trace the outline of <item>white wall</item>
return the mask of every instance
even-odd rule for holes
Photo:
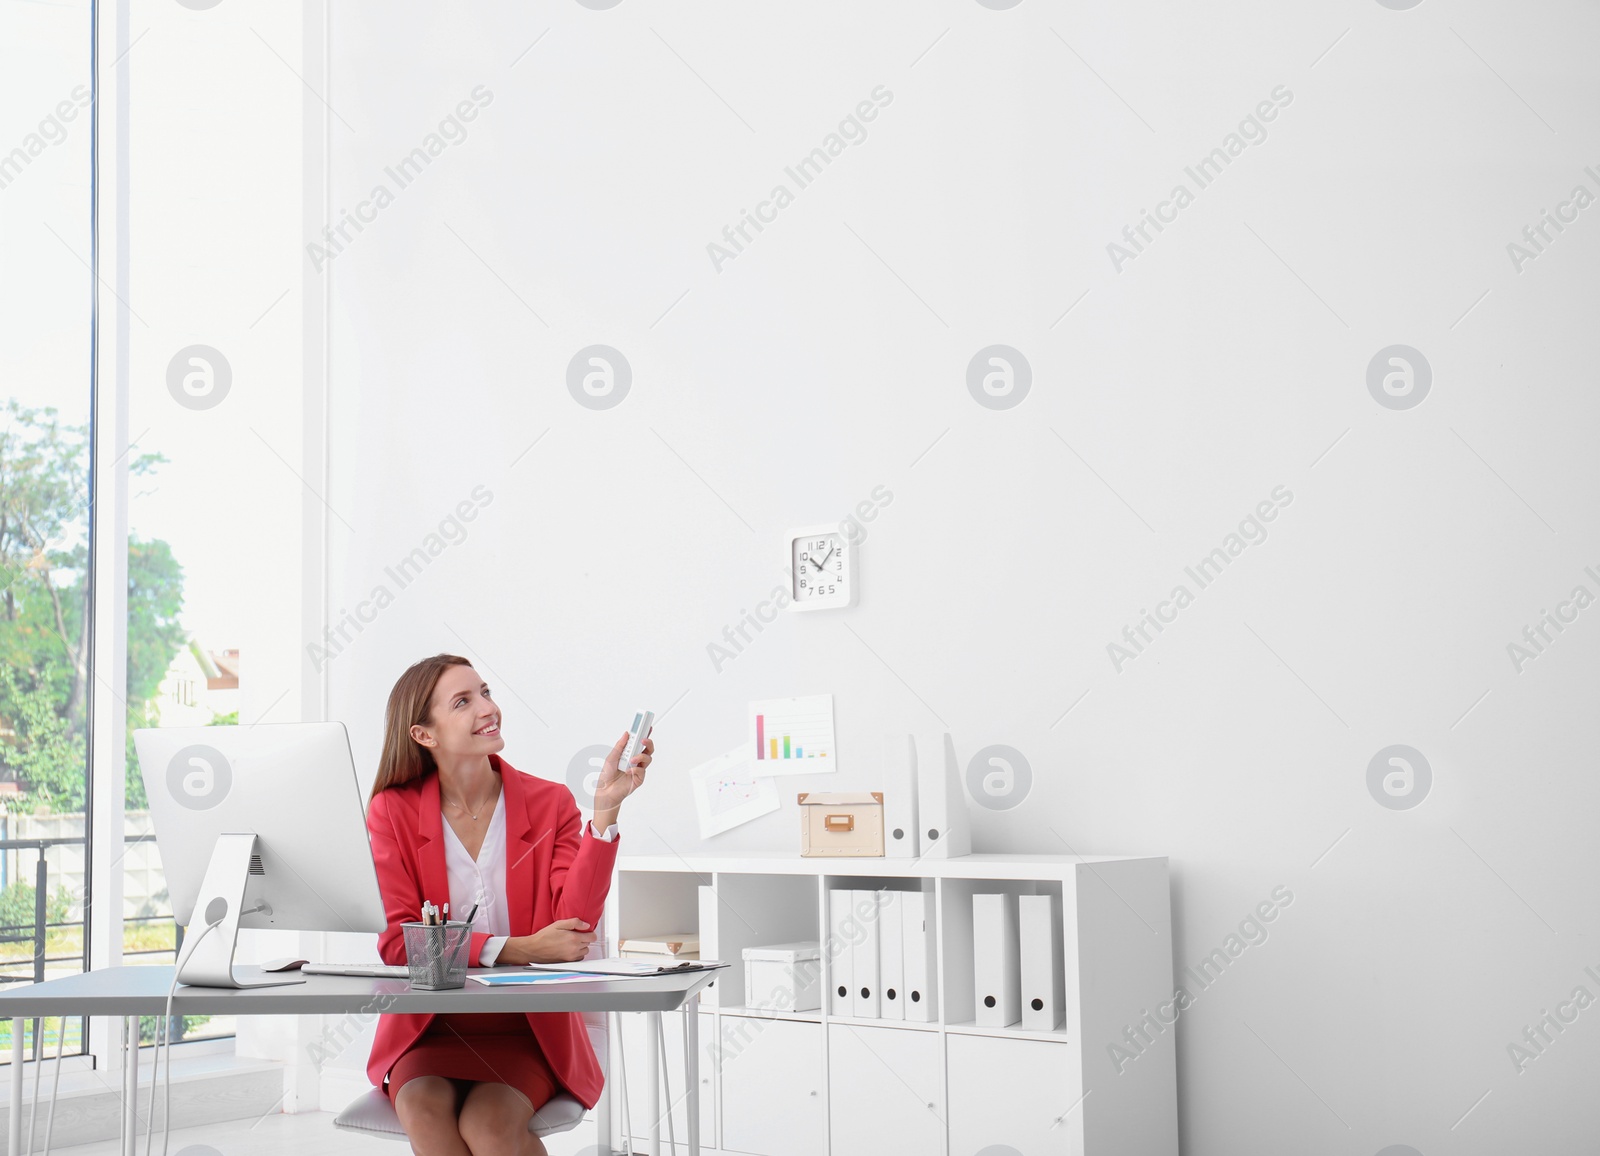
[[[1590,610],[1519,673],[1506,646],[1578,584],[1600,596],[1593,493],[1596,207],[1518,271],[1505,247],[1580,182],[1600,194],[1592,6],[1205,4],[988,7],[954,0],[933,5],[482,5],[342,4],[330,16],[331,206],[354,213],[381,182],[394,194],[329,261],[333,615],[385,586],[394,599],[326,662],[333,716],[349,723],[364,777],[374,772],[386,691],[407,663],[441,649],[474,657],[506,706],[510,761],[556,779],[581,747],[611,739],[635,705],[666,711],[650,786],[623,817],[628,851],[699,850],[684,770],[740,742],[749,697],[835,693],[842,773],[810,787],[871,788],[884,731],[953,732],[963,756],[1002,742],[1031,762],[1032,793],[1009,811],[973,807],[978,849],[1170,855],[1178,969],[1217,948],[1279,886],[1294,900],[1179,1022],[1180,1100],[1185,1153],[1571,1151],[1600,1124],[1590,1085],[1600,1057],[1600,1009],[1587,1012],[1519,1073],[1506,1047],[1598,970],[1593,699],[1600,610]],[[863,599],[851,612],[784,616],[718,671],[706,648],[778,584],[785,528],[840,518],[881,485],[893,493],[863,548]],[[893,96],[868,131],[720,272],[706,249],[880,85]],[[1119,272],[1106,249],[1280,85],[1292,96],[1267,131]],[[993,342],[1016,346],[1033,366],[1032,393],[1012,410],[982,408],[965,386],[968,359]],[[617,347],[632,365],[632,391],[617,409],[589,411],[567,393],[567,361],[594,342]],[[1418,408],[1392,411],[1367,391],[1367,362],[1395,342],[1424,352],[1434,384]],[[1367,789],[1368,760],[1392,743],[1423,751],[1434,783],[1414,810],[1381,807]],[[1183,574],[1279,486],[1293,499],[1215,584],[1201,591]],[[386,573],[480,485],[491,497],[465,535],[404,590]],[[1106,647],[1182,581],[1195,601],[1120,673]],[[409,186],[385,174],[475,91],[493,97]],[[796,846],[794,804],[710,846],[712,851]]]

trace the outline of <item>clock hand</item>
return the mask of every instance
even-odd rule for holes
[[[835,547],[830,546],[828,552],[820,562],[813,557],[812,560],[813,564],[818,570],[822,570],[834,552]]]

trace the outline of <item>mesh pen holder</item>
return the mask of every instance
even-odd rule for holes
[[[440,925],[430,925],[420,922],[402,923],[411,987],[426,990],[464,989],[472,924],[464,921],[451,921]]]

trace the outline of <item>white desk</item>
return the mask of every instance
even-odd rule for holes
[[[404,979],[313,975],[298,984],[252,989],[228,989],[179,986],[173,996],[171,1014],[248,1015],[336,1014],[369,1011],[394,1013],[587,1012],[659,1012],[677,1010],[720,973],[713,970],[650,978],[547,985],[523,988],[494,988],[470,982],[462,989],[443,991],[413,990]],[[138,1016],[163,1016],[174,971],[172,966],[121,966],[0,990],[0,1018],[13,1018],[9,1152],[19,1152],[24,1084],[24,1020],[46,1016],[123,1016],[123,1151],[128,1156],[137,1154]],[[685,1017],[688,1036],[686,1083],[689,1121],[698,1121],[697,1016],[693,1011]],[[688,1140],[690,1156],[699,1154],[698,1128],[691,1124]],[[476,973],[520,973],[522,968],[471,969]],[[240,977],[259,973],[259,969],[240,966]]]

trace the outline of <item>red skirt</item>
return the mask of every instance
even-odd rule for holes
[[[389,1071],[385,1087],[392,1103],[407,1080],[426,1075],[478,1082],[504,1083],[522,1093],[536,1112],[561,1089],[543,1055],[523,1013],[489,1013],[485,1014],[436,1014],[423,1034],[396,1061]]]

